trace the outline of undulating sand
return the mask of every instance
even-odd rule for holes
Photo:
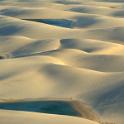
[[[29,100],[30,102],[39,100],[44,101],[54,100],[66,102],[68,101],[72,108],[79,112],[81,116],[73,116],[62,114],[56,114],[33,111],[22,111],[3,108],[0,105],[0,124],[124,124],[124,48],[124,0],[0,0],[0,104],[22,101],[24,102]],[[57,109],[55,105],[52,110]]]

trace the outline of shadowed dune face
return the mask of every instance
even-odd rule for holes
[[[92,17],[86,17],[88,16],[84,17],[86,16],[82,17],[78,17],[76,18],[76,22],[75,27],[82,28],[88,27],[97,23],[98,23],[98,20]]]
[[[17,8],[11,7],[13,8],[2,9],[0,12],[1,15],[12,16],[20,15],[26,12],[23,10],[18,10]]]
[[[106,40],[110,40],[111,42],[115,42],[113,41],[118,42],[116,41],[120,42],[119,41],[123,44],[124,38],[123,31],[124,33],[124,27],[116,27],[116,28],[102,29],[98,29],[89,31],[87,32],[89,33],[85,34],[89,36],[88,37],[92,38],[91,37],[97,37],[94,39],[99,39],[100,40],[101,39]],[[89,35],[90,34],[90,36]]]
[[[65,0],[61,1],[62,0],[56,0],[56,3],[68,5],[73,4],[80,4],[80,2],[72,1]]]
[[[18,25],[11,20],[10,20],[7,18],[3,16],[1,16],[0,19],[0,36],[13,35],[15,35],[23,30],[23,27],[19,25]]]
[[[85,67],[86,65],[86,69],[87,68],[99,71],[112,72],[116,72],[123,71],[123,66],[120,67],[119,65],[124,65],[122,64],[124,60],[123,60],[121,56],[120,57],[116,56],[106,56],[102,55],[96,56],[96,55],[94,56],[81,57],[77,57],[78,61],[83,62],[82,65],[82,67]],[[111,63],[110,61],[112,61],[117,64],[118,62],[118,66]],[[84,62],[84,66],[83,65]],[[80,67],[80,64],[79,65]],[[106,66],[107,65],[109,66]]]
[[[69,10],[76,12],[84,13],[88,13],[92,11],[92,9],[85,7],[76,7],[78,8],[75,7],[73,8],[72,8]]]
[[[98,124],[99,118],[104,122],[119,122],[116,124],[124,124],[123,114],[124,102],[123,95],[124,97],[124,88],[123,84],[124,80],[124,22],[123,16],[124,0],[1,0],[0,3],[0,103],[0,109],[5,109],[0,111],[0,124],[22,124],[28,123],[35,124]],[[26,99],[40,99],[38,98],[48,99],[45,101],[29,101]],[[80,117],[68,117],[68,115],[81,116]],[[19,102],[17,101],[24,98],[24,101]],[[87,103],[87,104],[80,103],[81,100]],[[48,100],[53,98],[53,101]],[[61,99],[60,101],[55,100],[57,99]],[[13,121],[11,123],[7,120]],[[71,101],[66,101],[68,99]]]
[[[117,11],[112,14],[113,16],[118,17],[122,17],[123,19],[124,15],[124,10],[119,10],[121,11]]]
[[[13,25],[9,26],[5,27],[7,26],[3,27],[1,27],[0,30],[0,34],[1,36],[12,35],[16,34],[19,30],[20,32],[20,28],[15,26],[11,26]]]
[[[117,111],[121,113],[123,113],[124,110],[122,109],[117,108],[120,106],[120,107],[124,105],[122,105],[124,101],[123,95],[124,93],[124,87],[123,82],[119,82],[118,85],[117,84],[114,88],[110,88],[110,90],[100,95],[98,99],[97,100],[99,101],[96,101],[96,105],[95,106],[100,112],[104,114],[105,111],[112,112],[116,114],[115,112]]]
[[[109,45],[103,44],[102,44],[99,42],[97,42],[97,45],[94,43],[95,41],[84,39],[85,40],[77,39],[63,39],[59,42],[61,42],[61,46],[62,48],[71,49],[78,49],[84,51],[88,53],[90,53],[101,50],[107,47]]]
[[[26,44],[26,45],[21,47],[18,49],[17,49],[11,53],[13,57],[28,56],[29,55],[36,54],[52,50],[57,49],[59,47],[59,43],[56,39],[56,41],[54,40],[41,40],[37,41],[37,40],[32,43]]]
[[[122,123],[123,121],[122,115],[123,115],[124,110],[122,109],[123,107],[124,100],[123,96],[124,92],[124,88],[123,81],[122,82],[118,82],[116,86],[115,84],[115,86],[111,88],[110,86],[109,89],[110,90],[103,91],[105,92],[99,94],[97,98],[96,96],[97,100],[93,100],[95,101],[93,104],[94,108],[96,108],[96,109],[100,114],[101,112],[101,114],[104,119],[105,120],[107,121],[112,120],[110,121],[114,123],[115,122]],[[115,120],[113,119],[114,117],[115,119]]]

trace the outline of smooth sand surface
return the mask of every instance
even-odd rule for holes
[[[63,115],[59,116],[61,115],[44,114],[35,113],[27,112],[19,112],[13,111],[1,110],[0,113],[0,123],[3,124],[28,124],[26,123],[35,124],[59,124],[57,123],[62,124],[67,124],[71,123],[72,124],[78,123],[79,124],[97,124],[99,123],[95,122],[85,119],[73,117],[61,116]]]
[[[37,99],[58,99],[63,100],[68,99],[72,100],[72,104],[76,109],[82,113],[82,117],[70,117],[66,115],[52,115],[26,111],[22,112],[13,110],[9,111],[5,110],[0,110],[0,124],[28,124],[26,123],[35,124],[98,124],[96,112],[102,123],[119,124],[123,124],[124,122],[124,77],[124,0],[0,0],[0,102],[7,102],[20,100]],[[80,101],[86,104],[85,107],[81,105]],[[94,114],[90,113],[92,107]],[[84,109],[89,110],[88,112]]]

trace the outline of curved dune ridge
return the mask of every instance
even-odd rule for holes
[[[124,119],[123,117],[124,113],[124,54],[124,0],[0,0],[0,124],[28,124],[26,123],[35,124],[71,124],[124,124]]]

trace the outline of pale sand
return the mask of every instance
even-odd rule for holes
[[[123,119],[124,112],[124,52],[124,0],[34,0],[1,0],[0,3],[0,102],[15,101],[22,99],[47,99],[45,98],[54,99],[72,99],[84,102],[90,106],[100,117],[100,121],[113,123],[116,124],[124,124],[124,117]],[[10,124],[27,123],[28,120],[32,124],[42,124],[57,124],[61,123],[78,124],[82,123],[87,124],[97,123],[96,121],[92,122],[81,118],[44,114],[31,113],[24,112],[6,111],[0,110],[0,124]],[[79,103],[73,102],[76,109],[81,111],[83,116],[85,111],[82,108]],[[88,120],[93,120],[88,112]],[[53,123],[50,118],[54,118]]]
[[[95,122],[85,119],[75,117],[71,117],[60,115],[62,116],[58,115],[46,114],[41,114],[33,112],[34,113],[28,112],[20,112],[12,111],[0,110],[0,123],[3,124],[28,124],[26,123],[33,124],[59,124],[57,123],[62,124],[70,124],[68,123],[75,124],[97,124],[99,123]]]

